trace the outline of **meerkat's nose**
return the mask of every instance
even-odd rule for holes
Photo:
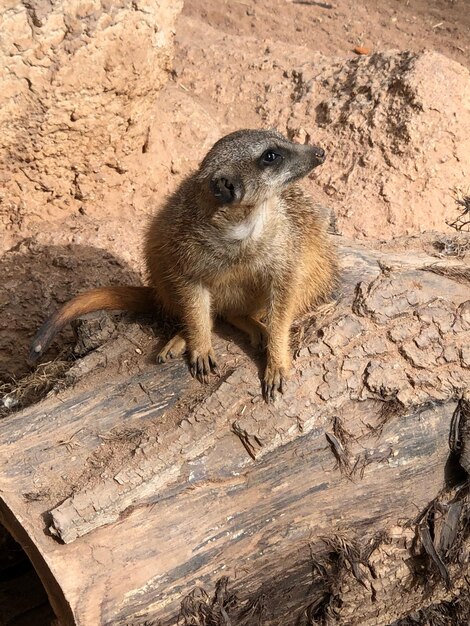
[[[319,163],[323,163],[326,157],[326,155],[325,150],[320,147],[314,146],[313,147],[314,155],[316,159],[317,159]]]

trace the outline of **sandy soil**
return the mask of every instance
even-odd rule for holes
[[[227,35],[255,36],[258,40],[271,39],[281,45],[285,43],[305,46],[310,50],[333,56],[341,55],[348,56],[355,45],[362,44],[374,50],[406,49],[418,51],[423,48],[434,49],[467,66],[470,60],[470,49],[468,45],[470,22],[468,3],[464,0],[365,0],[361,2],[354,0],[333,0],[323,3],[333,8],[324,8],[321,1],[311,5],[282,0],[261,0],[254,2],[239,0],[222,2],[194,0],[186,3],[177,28],[177,39],[182,42],[185,38],[185,29],[181,27],[190,18],[205,23]],[[211,40],[206,40],[206,48]]]

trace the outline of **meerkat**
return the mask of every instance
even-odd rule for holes
[[[222,318],[248,335],[253,346],[265,349],[267,361],[262,384],[263,397],[269,402],[275,399],[277,390],[282,393],[291,364],[290,331],[294,319],[329,297],[338,274],[334,247],[327,234],[327,222],[311,199],[296,183],[325,161],[325,151],[318,147],[293,143],[275,130],[238,130],[218,140],[202,161],[197,171],[187,177],[150,222],[145,237],[145,257],[150,283],[149,287],[111,287],[94,289],[77,296],[52,315],[39,330],[32,343],[30,360],[34,361],[44,353],[54,336],[65,324],[86,313],[102,309],[147,312],[158,304],[164,312],[179,319],[183,328],[159,351],[158,361],[162,363],[187,352],[191,375],[206,383],[211,372],[219,372],[211,338],[214,318]]]

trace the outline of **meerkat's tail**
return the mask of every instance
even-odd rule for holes
[[[118,286],[93,289],[78,295],[64,305],[47,319],[39,329],[32,342],[28,360],[32,364],[46,351],[55,335],[67,324],[73,320],[87,313],[102,310],[122,310],[139,313],[150,312],[155,305],[155,294],[153,289],[149,287]]]

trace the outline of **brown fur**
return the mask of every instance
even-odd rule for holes
[[[150,311],[155,304],[154,290],[150,287],[119,286],[115,287],[97,288],[78,295],[49,317],[34,337],[29,357],[30,362],[36,361],[47,349],[55,335],[71,321],[92,311],[103,310],[125,310],[139,313]]]
[[[293,320],[328,296],[335,281],[337,268],[333,246],[326,233],[325,219],[315,208],[309,196],[292,181],[302,177],[323,160],[320,149],[293,144],[274,131],[238,131],[218,141],[203,161],[197,172],[186,179],[151,222],[145,239],[145,257],[155,298],[167,313],[180,319],[184,330],[170,341],[158,355],[161,362],[187,350],[192,374],[204,382],[217,367],[211,341],[213,318],[220,316],[247,333],[254,345],[265,345],[267,349],[267,365],[263,383],[266,400],[274,399],[276,389],[282,391],[283,381],[290,367],[289,333]],[[55,332],[74,317],[99,308],[148,310],[152,300],[149,288],[123,288],[87,292],[67,304],[44,325],[33,342],[32,356],[37,357],[44,351]],[[271,149],[279,153],[273,164],[264,162],[264,155]]]

